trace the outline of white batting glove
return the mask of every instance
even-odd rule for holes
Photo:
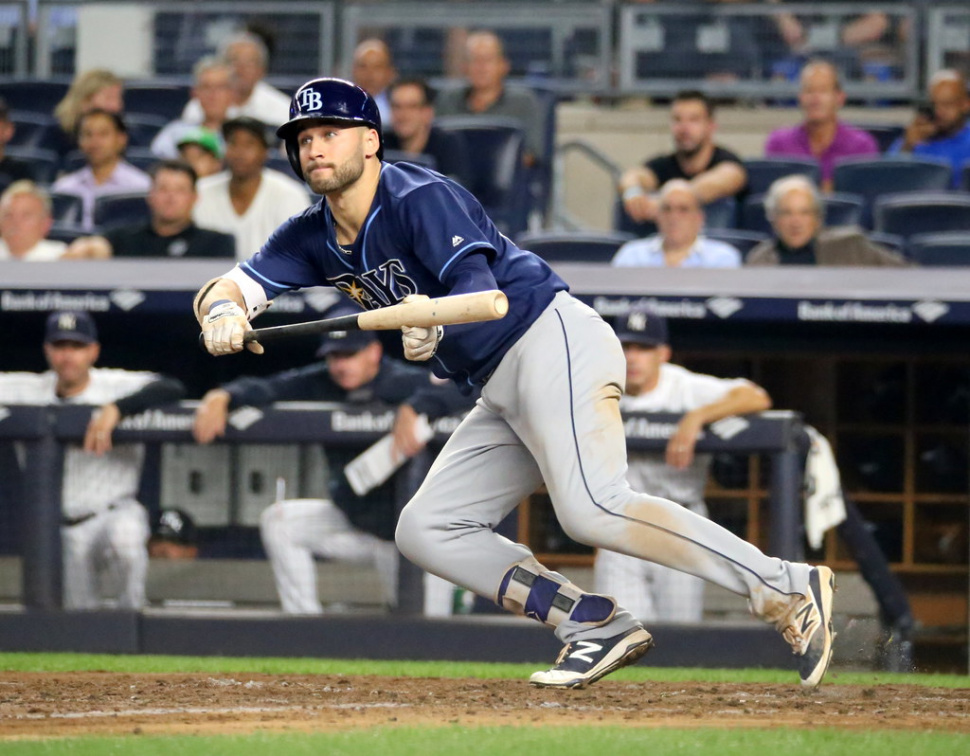
[[[205,345],[209,353],[217,356],[241,351],[243,347],[243,338],[245,333],[252,329],[242,308],[232,301],[222,301],[214,304],[202,321],[202,328]],[[251,342],[246,346],[255,353],[262,354],[264,350],[258,343]]]
[[[443,336],[443,326],[434,326],[429,328],[405,326],[402,329],[402,339],[405,357],[411,361],[427,361],[435,354],[437,347]]]

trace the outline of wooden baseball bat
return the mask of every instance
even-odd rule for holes
[[[416,300],[344,316],[253,330],[245,334],[244,343],[255,341],[261,343],[276,339],[346,330],[394,330],[405,326],[426,327],[487,321],[501,319],[508,312],[508,299],[500,289],[458,295]],[[204,341],[200,333],[200,345],[204,346]]]

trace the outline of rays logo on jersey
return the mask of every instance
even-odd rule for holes
[[[347,274],[328,279],[333,286],[367,309],[374,309],[396,303],[408,295],[418,293],[417,283],[406,272],[402,262],[396,258],[384,262],[376,268],[365,272],[359,275]]]

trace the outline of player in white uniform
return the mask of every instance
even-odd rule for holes
[[[669,364],[670,352],[666,322],[662,316],[647,310],[637,310],[618,320],[616,328],[627,362],[626,390],[620,401],[621,410],[631,411],[685,413],[670,439],[665,454],[632,451],[628,453],[627,480],[635,490],[647,490],[681,504],[696,514],[707,517],[707,509],[703,496],[711,462],[711,455],[693,453],[702,427],[721,418],[769,409],[771,400],[762,388],[744,379],[724,379],[694,373],[680,366]],[[612,596],[634,616],[643,621],[668,621],[697,622],[702,620],[704,581],[690,574],[654,563],[600,548],[595,559],[594,578],[596,592]]]
[[[22,372],[0,373],[0,399],[3,403],[57,406],[67,404],[96,405],[82,444],[70,444],[65,451],[62,496],[63,604],[65,609],[94,609],[101,606],[101,588],[107,590],[120,608],[137,609],[144,605],[149,529],[147,512],[136,499],[145,449],[140,444],[112,445],[111,432],[123,416],[180,398],[184,391],[180,382],[149,372],[93,368],[100,351],[95,323],[85,312],[57,312],[47,318],[44,352],[51,369],[41,374]]]

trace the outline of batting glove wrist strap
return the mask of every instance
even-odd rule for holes
[[[201,322],[206,348],[211,354],[220,355],[240,351],[243,346],[243,337],[249,326],[243,309],[233,302],[227,300],[220,302],[215,302]]]

